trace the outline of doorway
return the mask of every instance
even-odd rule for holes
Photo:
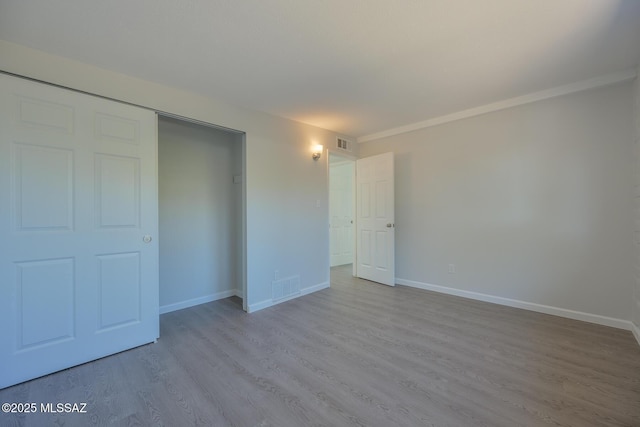
[[[329,163],[330,269],[344,275],[347,269],[351,271],[351,275],[390,286],[395,286],[395,247],[394,156],[391,152],[363,158],[357,160],[337,153],[329,152]]]
[[[329,152],[329,184],[330,238],[330,266],[332,270],[339,267],[341,271],[349,268],[355,276],[355,261],[356,257],[355,246],[355,159],[344,155]]]
[[[171,117],[158,116],[159,260],[160,314],[228,297],[242,297],[242,306],[246,310],[244,270],[244,134]]]

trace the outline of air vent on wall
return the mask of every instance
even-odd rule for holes
[[[338,137],[337,138],[337,148],[341,150],[351,152],[352,150],[352,141],[349,141],[345,139]]]
[[[274,281],[272,281],[272,300],[277,301],[297,295],[300,295],[300,277],[301,276],[298,275]]]

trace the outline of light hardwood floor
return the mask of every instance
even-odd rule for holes
[[[640,348],[630,332],[401,286],[391,288],[350,277],[350,266],[333,269],[331,288],[248,315],[242,312],[236,297],[162,315],[160,341],[0,391],[0,403],[9,402],[87,402],[87,414],[34,414],[18,416],[0,413],[0,426],[88,425],[245,426],[509,426],[640,426]]]

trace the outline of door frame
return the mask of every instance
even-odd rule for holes
[[[234,134],[240,136],[241,152],[242,175],[241,182],[241,214],[240,218],[241,222],[241,242],[242,246],[240,264],[241,294],[243,311],[248,312],[247,296],[248,292],[247,283],[247,223],[246,219],[247,215],[246,190],[246,132],[186,117],[166,112],[156,111],[156,115],[198,125]]]
[[[353,190],[352,194],[353,214],[353,230],[352,228],[353,238],[352,240],[353,250],[352,276],[357,277],[358,254],[357,247],[357,237],[358,224],[357,203],[357,167],[356,163],[359,157],[345,153],[336,149],[327,148],[328,159],[326,164],[327,170],[327,219],[328,217],[327,229],[329,242],[328,255],[328,263],[329,279],[331,276],[331,244],[330,205],[331,188],[330,177],[330,156],[336,156],[348,161],[353,162],[353,173],[352,182]],[[394,240],[394,248],[395,246],[395,238]]]

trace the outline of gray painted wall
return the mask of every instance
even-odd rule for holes
[[[633,182],[632,89],[628,83],[567,95],[361,144],[359,148],[360,158],[392,150],[396,159],[396,278],[625,320],[630,320],[633,283],[633,242],[628,231],[633,229],[632,206]],[[457,272],[449,275],[447,266],[455,263]]]

